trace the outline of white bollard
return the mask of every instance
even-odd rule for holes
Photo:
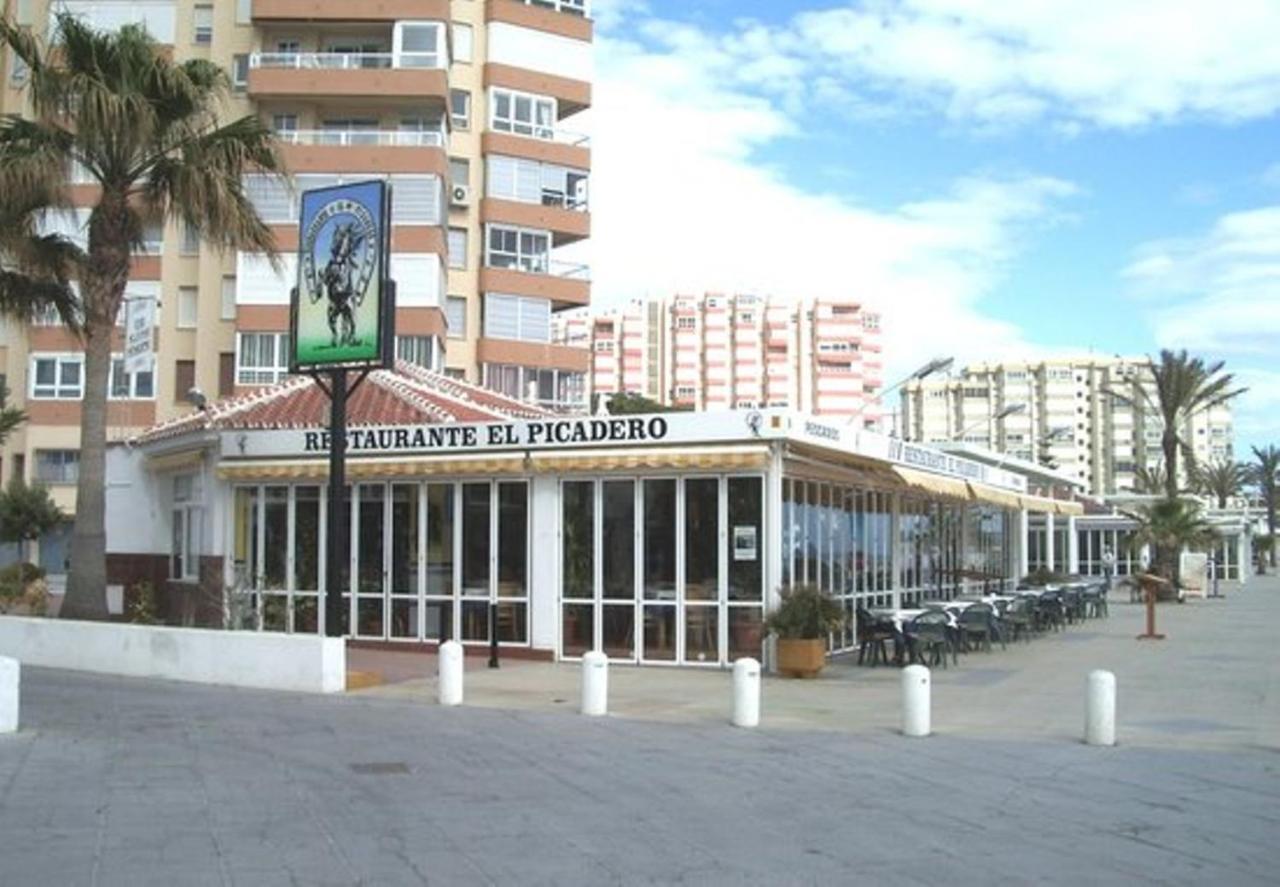
[[[902,690],[902,732],[906,737],[928,737],[931,731],[931,672],[926,666],[916,664],[908,666],[902,670],[901,686]]]
[[[733,667],[733,681],[734,703],[732,721],[733,726],[752,728],[759,725],[760,717],[761,687],[761,671],[759,662],[753,658],[745,657],[735,661]]]
[[[608,682],[608,657],[603,652],[591,651],[584,654],[582,658],[582,686],[581,713],[590,716],[604,716],[607,712]]]
[[[20,667],[18,660],[6,657],[0,657],[0,734],[17,732],[19,719],[19,701]]]
[[[1089,673],[1086,684],[1085,743],[1091,745],[1112,746],[1116,744],[1116,679],[1114,673],[1103,670],[1094,670]]]
[[[463,703],[463,695],[464,656],[462,645],[456,641],[451,640],[441,644],[438,651],[438,703],[444,706],[455,706]]]

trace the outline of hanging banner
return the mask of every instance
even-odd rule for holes
[[[154,334],[156,315],[157,300],[153,298],[130,298],[125,303],[125,328],[124,371],[129,374],[151,370],[154,362]]]
[[[299,239],[298,283],[291,300],[291,372],[307,372],[346,367],[390,367],[394,301],[393,291],[387,280],[389,233],[389,189],[384,181],[370,181],[308,191],[302,194]]]

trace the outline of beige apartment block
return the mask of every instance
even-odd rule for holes
[[[295,275],[299,191],[378,176],[389,180],[393,191],[391,273],[397,282],[396,349],[398,357],[524,398],[570,410],[582,404],[590,353],[551,342],[552,319],[560,311],[590,304],[589,269],[560,260],[563,248],[589,238],[590,139],[574,131],[574,116],[591,106],[593,26],[586,0],[202,0],[0,0],[7,15],[38,33],[46,31],[53,10],[65,10],[107,29],[140,22],[179,59],[210,58],[229,70],[234,86],[224,119],[257,113],[280,134],[292,188],[252,175],[245,184],[261,215],[271,224],[286,262],[280,271],[259,255],[218,252],[171,223],[148,232],[145,248],[135,257],[128,297],[159,299],[154,371],[112,377],[109,438],[123,440],[149,424],[192,410],[188,392],[195,387],[208,398],[240,394],[280,380],[287,372],[289,294]],[[83,374],[77,342],[51,317],[0,328],[0,373],[32,421],[0,452],[0,481],[16,473],[48,483],[63,506],[73,512]],[[0,113],[25,113],[25,70],[10,54],[0,52]],[[82,238],[93,195],[89,188],[72,188],[75,210],[46,220],[46,229]],[[40,547],[46,567],[62,569],[66,533]]]
[[[666,404],[703,410],[785,407],[818,415],[857,417],[874,426],[880,418],[879,396],[883,374],[878,314],[855,301],[796,301],[750,295],[684,295],[633,303],[622,310],[566,313],[556,319],[555,339],[567,345],[591,349],[589,384],[591,394],[637,393]]]
[[[931,377],[906,383],[901,391],[902,433],[909,440],[933,443],[956,441],[1033,461],[1051,460],[1059,469],[1080,480],[1095,495],[1110,494],[1133,489],[1138,466],[1154,467],[1163,461],[1160,445],[1163,423],[1158,415],[1127,405],[1111,393],[1119,391],[1137,399],[1141,388],[1153,389],[1148,357],[1089,356],[1041,361],[970,364],[952,377]],[[1198,462],[1232,458],[1232,421],[1230,408],[1223,406],[1195,417],[1181,432],[1191,442]],[[1185,460],[1180,460],[1180,473],[1185,472]]]

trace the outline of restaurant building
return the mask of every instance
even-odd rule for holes
[[[570,660],[595,647],[621,662],[722,666],[743,655],[761,655],[763,617],[786,588],[812,583],[838,597],[851,617],[858,606],[901,606],[1011,584],[1022,565],[1024,515],[1079,507],[1028,494],[1025,475],[847,425],[780,410],[739,411],[566,418],[414,365],[371,372],[349,398],[350,557],[343,586],[345,629],[354,640],[428,646],[450,637],[475,646],[489,644],[491,603],[497,640],[511,652]],[[168,607],[185,606],[187,620],[287,632],[323,632],[326,559],[327,399],[310,378],[297,377],[159,425],[108,453],[109,570],[115,583],[153,582]],[[853,630],[830,641],[834,652],[854,647]]]

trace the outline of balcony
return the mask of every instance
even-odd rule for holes
[[[558,247],[590,237],[590,216],[584,205],[567,196],[561,195],[554,198],[545,198],[541,204],[489,197],[482,199],[480,207],[482,223],[505,225],[528,229],[536,229],[549,232],[552,237],[552,246]]]
[[[514,365],[526,367],[551,368],[585,373],[589,368],[592,354],[589,350],[563,345],[487,337],[482,336],[476,340],[476,360],[483,364]]]
[[[433,173],[443,177],[447,175],[448,163],[445,134],[440,131],[354,130],[284,130],[276,132],[288,168],[294,173],[330,172],[335,171],[369,173]]]
[[[587,0],[491,0],[486,7],[486,22],[498,22],[590,42],[593,38],[593,25],[588,16]]]
[[[388,22],[403,20],[426,19],[448,21],[450,17],[450,0],[367,0],[358,4],[334,3],[330,0],[252,0],[252,17],[255,23],[276,21],[355,22],[367,21]]]
[[[480,269],[479,287],[482,292],[494,292],[545,298],[553,302],[553,311],[590,304],[590,282],[588,265],[536,258],[524,261],[510,261],[502,257],[490,256],[487,263]]]
[[[317,98],[366,99],[387,103],[447,106],[448,93],[447,56],[434,52],[376,52],[354,53],[288,52],[284,53],[254,53],[250,55],[247,89],[252,98],[313,99]]]
[[[589,169],[591,164],[590,137],[577,132],[544,126],[523,125],[516,123],[491,120],[489,129],[482,134],[481,150],[484,155],[504,155],[525,158],[545,163],[580,169]],[[499,131],[502,127],[508,131]]]

